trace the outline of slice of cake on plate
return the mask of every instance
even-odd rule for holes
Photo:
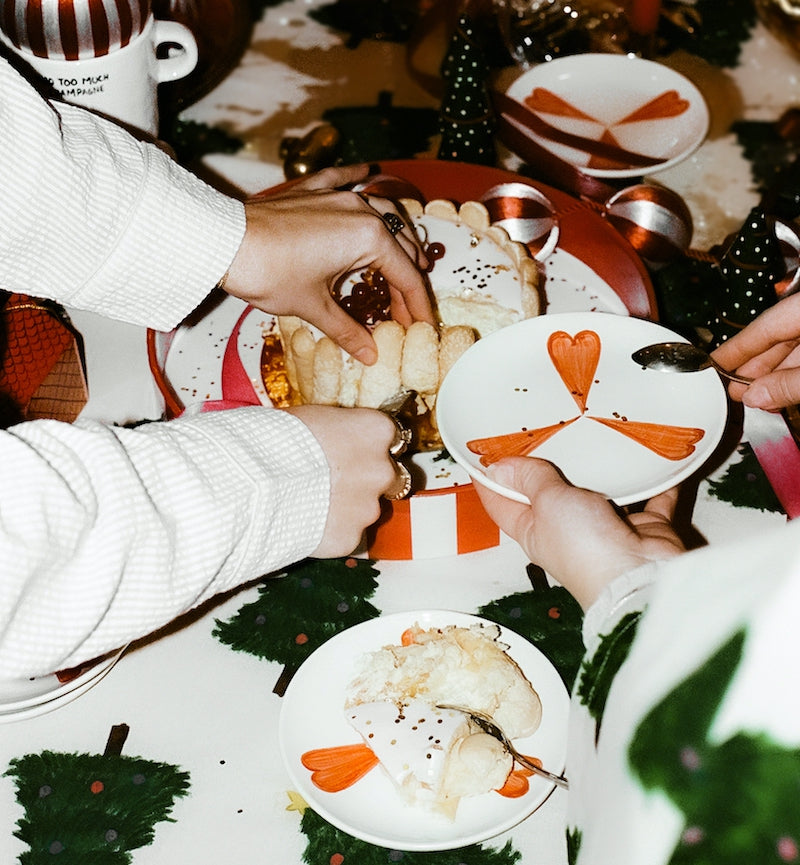
[[[308,752],[302,756],[305,767],[312,770],[314,783],[329,793],[344,789],[379,764],[405,802],[454,819],[461,798],[496,791],[505,791],[515,763],[501,743],[472,723],[466,713],[443,707],[455,705],[489,714],[513,739],[530,736],[541,723],[541,700],[499,638],[499,627],[476,624],[470,627],[408,628],[398,645],[389,645],[361,657],[356,674],[346,689],[344,716],[364,743]],[[507,795],[518,795],[528,789],[526,783]]]

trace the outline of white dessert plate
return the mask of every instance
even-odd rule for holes
[[[514,124],[532,141],[591,176],[610,178],[635,177],[666,169],[686,158],[705,140],[709,126],[709,110],[701,93],[691,81],[665,65],[633,56],[589,53],[564,57],[540,64],[524,73],[508,87],[507,95],[531,111],[526,125]],[[599,149],[607,145],[616,149],[608,153]]]
[[[726,424],[728,407],[725,387],[712,369],[690,374],[672,374],[643,369],[630,358],[633,351],[653,342],[685,340],[663,326],[645,320],[599,312],[576,312],[542,316],[515,324],[480,340],[461,357],[442,383],[437,402],[437,420],[445,447],[475,480],[514,500],[526,502],[526,497],[491,480],[482,461],[512,454],[539,457],[553,462],[573,484],[599,492],[621,505],[642,501],[683,481],[705,463],[718,445]],[[579,385],[568,375],[573,367],[586,368],[589,341],[595,343],[596,370],[578,373]],[[562,360],[554,361],[548,350],[557,331]],[[573,393],[586,393],[585,407]],[[590,340],[578,335],[586,332],[596,335]],[[560,370],[567,370],[568,380],[563,379]]]
[[[326,793],[315,787],[301,761],[303,753],[318,748],[361,743],[361,738],[345,719],[344,706],[347,685],[355,673],[358,660],[365,653],[399,642],[403,631],[416,623],[425,628],[452,625],[467,627],[487,620],[457,612],[435,610],[392,614],[357,625],[332,638],[309,657],[295,675],[284,696],[279,725],[279,741],[284,762],[295,788],[318,814],[343,831],[368,842],[391,849],[422,851],[446,850],[481,842],[509,829],[534,812],[551,793],[555,785],[538,776],[530,777],[530,790],[518,799],[506,798],[495,792],[462,799],[454,820],[428,813],[425,809],[404,803],[388,776],[378,765],[349,788],[337,793]],[[560,676],[550,662],[530,642],[513,632],[501,627],[500,640],[509,646],[508,654],[517,662],[540,696],[543,708],[542,724],[532,736],[515,742],[524,753],[541,758],[544,766],[555,772],[564,771],[569,697]]]
[[[48,713],[70,702],[96,685],[113,668],[125,649],[121,649],[75,670],[61,673],[22,679],[0,679],[0,724],[13,722]]]

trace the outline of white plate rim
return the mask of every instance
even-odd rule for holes
[[[542,725],[531,738],[516,743],[526,750],[534,748],[536,739],[547,740],[549,750],[536,752],[547,768],[560,773],[565,765],[569,696],[563,681],[553,665],[533,643],[505,626],[475,615],[449,610],[412,610],[383,615],[342,631],[314,652],[297,671],[283,698],[278,729],[281,754],[287,772],[296,788],[314,811],[342,831],[378,846],[407,851],[429,852],[453,849],[485,841],[511,828],[528,817],[547,800],[555,788],[554,784],[538,776],[530,777],[531,790],[518,800],[505,800],[494,792],[462,801],[456,820],[451,824],[443,818],[428,817],[424,811],[403,805],[386,776],[380,776],[379,766],[374,771],[378,783],[401,813],[407,815],[417,832],[422,819],[435,821],[443,834],[438,838],[421,839],[407,836],[388,837],[343,818],[339,810],[327,805],[345,794],[326,794],[316,790],[310,782],[310,774],[300,764],[299,756],[307,749],[335,744],[332,740],[310,738],[305,746],[292,747],[289,736],[296,735],[298,717],[307,712],[303,707],[303,701],[312,685],[317,665],[324,665],[327,677],[338,677],[328,686],[343,700],[333,727],[348,737],[341,744],[361,742],[360,737],[345,721],[343,703],[344,689],[352,673],[346,666],[331,663],[332,657],[346,656],[355,659],[354,650],[357,644],[360,652],[375,650],[388,643],[398,642],[403,631],[418,621],[422,627],[441,627],[450,624],[468,627],[473,624],[496,625],[500,628],[500,640],[511,647],[509,652],[540,694],[543,706]],[[494,798],[498,804],[512,803],[509,816],[488,830],[463,830],[462,823],[473,823],[471,816],[462,813],[465,806],[484,807]]]
[[[576,165],[583,174],[599,178],[618,179],[644,176],[665,170],[683,161],[698,149],[706,138],[710,127],[710,114],[707,102],[698,87],[684,75],[671,67],[635,55],[609,54],[591,52],[557,58],[537,65],[524,72],[507,87],[506,95],[518,101],[530,92],[542,76],[551,81],[554,75],[567,76],[571,70],[581,66],[589,67],[591,77],[591,68],[620,66],[621,80],[627,80],[636,72],[629,67],[633,63],[652,75],[665,79],[665,85],[678,89],[683,97],[689,99],[693,109],[697,114],[697,130],[681,151],[670,158],[644,168],[634,167],[627,169],[603,169],[591,168],[584,165]],[[536,142],[549,151],[549,143],[536,136]],[[562,159],[561,151],[554,151]]]
[[[124,647],[105,656],[83,673],[65,683],[59,683],[55,674],[40,678],[53,679],[55,687],[51,690],[40,693],[32,697],[14,701],[0,703],[0,723],[31,717],[54,709],[69,702],[95,685],[112,669],[125,651]]]
[[[457,361],[442,384],[437,399],[437,421],[444,444],[453,459],[462,466],[475,481],[511,499],[527,504],[529,500],[517,491],[503,486],[490,478],[477,462],[477,456],[467,452],[466,445],[453,431],[451,405],[457,400],[457,390],[474,365],[479,364],[485,368],[487,354],[499,349],[499,354],[511,351],[510,347],[556,330],[578,331],[584,329],[604,330],[604,324],[614,321],[613,328],[623,321],[629,326],[650,334],[640,345],[668,340],[687,342],[685,338],[656,322],[604,312],[565,312],[528,319],[505,328],[499,341],[491,334],[476,343]],[[711,369],[684,375],[642,370],[631,360],[631,373],[647,374],[653,386],[675,386],[680,378],[686,381],[687,391],[700,384],[706,385],[705,399],[717,401],[712,407],[716,425],[705,429],[705,436],[693,455],[665,475],[663,482],[649,485],[634,493],[615,495],[607,490],[600,490],[621,507],[645,500],[680,483],[697,471],[709,458],[721,440],[727,423],[728,405],[725,387],[715,372]],[[583,486],[582,479],[574,477],[570,481]],[[484,411],[492,413],[485,405]]]

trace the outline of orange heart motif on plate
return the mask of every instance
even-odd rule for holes
[[[588,329],[577,333],[574,337],[563,331],[556,331],[550,335],[547,345],[549,355],[554,366],[579,408],[585,414],[588,396],[600,358],[601,344],[598,334]]]
[[[527,455],[565,428],[586,415],[588,395],[594,382],[601,351],[600,336],[595,331],[583,330],[573,336],[563,331],[554,331],[548,339],[547,350],[554,367],[580,409],[580,416],[538,428],[526,428],[510,433],[467,441],[467,449],[480,456],[480,462],[485,468],[505,457]],[[605,418],[589,416],[589,419],[617,431],[666,459],[677,461],[687,458],[695,451],[695,444],[705,436],[704,430],[697,428],[631,421],[625,417]]]
[[[668,90],[641,106],[619,121],[615,125],[653,120],[678,116],[685,112],[690,106],[690,102],[684,98],[675,90]]]

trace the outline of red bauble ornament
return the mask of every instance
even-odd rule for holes
[[[644,261],[654,268],[661,267],[688,251],[693,233],[693,221],[687,205],[679,195],[668,188],[649,184],[637,184],[621,190],[610,197],[605,203],[605,215],[614,226],[631,244]]]
[[[553,250],[557,244],[559,235],[559,226],[554,206],[544,194],[533,186],[518,182],[510,182],[496,185],[485,192],[481,199],[489,214],[491,222],[503,228],[511,239],[527,246],[532,256],[539,261],[544,260]]]

